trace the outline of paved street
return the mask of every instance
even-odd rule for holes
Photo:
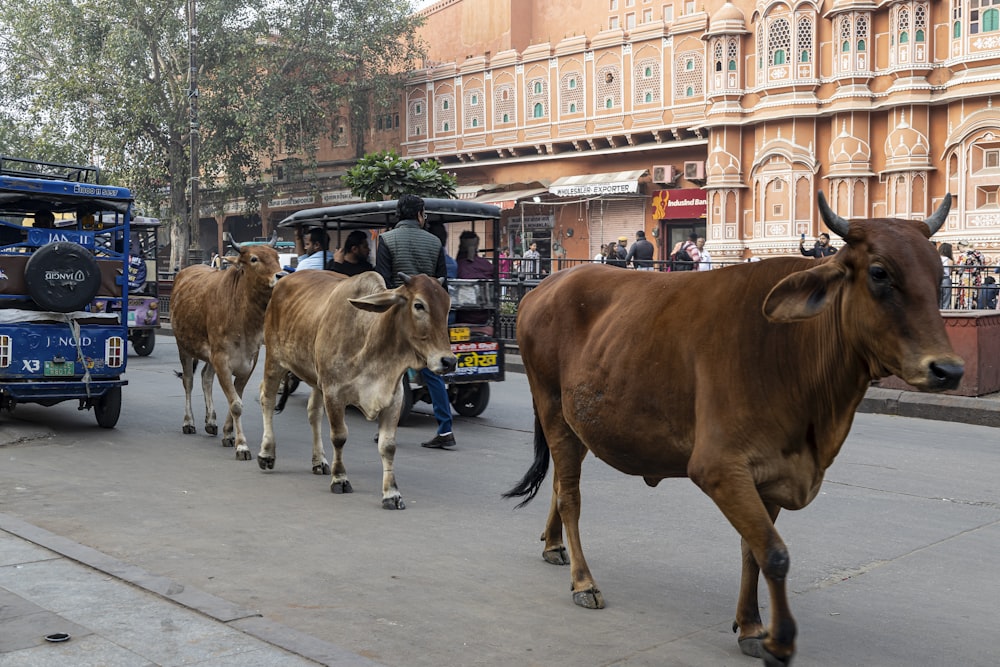
[[[393,666],[494,665],[737,666],[759,664],[740,654],[731,629],[739,576],[739,538],[710,501],[687,480],[667,480],[654,490],[591,459],[585,464],[581,529],[588,560],[608,603],[603,611],[581,610],[571,602],[569,570],[543,563],[539,538],[548,508],[548,487],[525,509],[499,498],[530,466],[532,417],[526,380],[517,373],[494,387],[491,405],[480,419],[456,418],[457,451],[424,450],[419,445],[435,428],[427,403],[400,433],[395,472],[408,509],[393,513],[380,507],[381,471],[371,425],[352,412],[345,461],[355,493],[332,495],[326,477],[311,475],[304,387],[274,421],[279,438],[276,469],[266,474],[201,432],[202,410],[196,407],[197,436],[182,436],[183,396],[172,338],[161,336],[151,358],[131,357],[121,422],[109,432],[69,402],[52,408],[25,405],[0,418],[0,593],[0,644],[0,664],[88,664],[81,642],[107,638],[137,657],[103,664],[308,664],[380,664]],[[1000,645],[995,623],[1000,584],[995,563],[1000,549],[1000,450],[992,427],[861,413],[818,498],[806,510],[781,514],[778,526],[791,551],[790,602],[799,625],[798,665],[995,665]],[[16,649],[4,643],[19,615],[8,600],[27,601],[83,627],[69,642]],[[255,455],[262,430],[254,380],[247,391],[244,426]],[[145,650],[131,626],[143,626],[160,649],[165,629],[192,633],[172,651]],[[128,589],[112,593],[118,617],[82,600],[96,584]],[[207,634],[225,647],[191,654]],[[47,551],[22,541],[24,533],[51,544]],[[89,557],[118,575],[77,564]],[[69,600],[52,609],[53,588]],[[157,595],[121,581],[147,582]],[[220,420],[224,398],[216,388]],[[115,633],[133,636],[128,646]]]

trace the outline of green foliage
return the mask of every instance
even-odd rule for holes
[[[398,103],[399,77],[416,67],[422,54],[413,34],[420,20],[410,14],[409,4],[390,0],[197,0],[196,56],[198,124],[191,123],[188,0],[16,0],[16,10],[0,13],[0,153],[54,161],[98,163],[107,179],[130,187],[145,210],[156,211],[183,233],[173,239],[186,248],[192,232],[186,225],[192,127],[198,132],[200,189],[217,197],[203,195],[202,207],[220,207],[225,199],[240,198],[251,212],[261,188],[261,163],[267,158],[294,155],[313,165],[320,142],[333,139],[340,126],[348,126],[359,156],[370,116]]]
[[[454,198],[457,181],[456,176],[440,170],[440,164],[431,158],[420,162],[407,158],[403,158],[393,151],[389,150],[369,154],[360,159],[341,179],[353,194],[367,201],[377,201],[397,198],[403,194],[415,194],[422,197],[445,198]]]

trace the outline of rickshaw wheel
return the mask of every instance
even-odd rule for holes
[[[97,400],[94,406],[94,409],[97,422],[100,427],[109,429],[115,427],[119,419],[121,411],[122,395],[120,387],[113,387]]]
[[[155,347],[155,332],[150,330],[145,331],[138,331],[134,333],[131,339],[136,354],[140,356],[149,356]]]
[[[488,404],[490,396],[489,384],[484,382],[458,385],[456,385],[456,394],[452,402],[455,409],[460,415],[467,417],[475,417],[480,415],[486,408]]]

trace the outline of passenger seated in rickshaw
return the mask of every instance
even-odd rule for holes
[[[354,276],[374,269],[369,260],[370,251],[369,236],[365,231],[355,230],[348,235],[342,249],[336,252],[333,260],[326,266],[330,270],[348,276]]]
[[[494,268],[491,262],[478,254],[480,240],[477,234],[469,229],[461,233],[459,240],[459,255],[457,261],[457,278],[473,280],[493,280]],[[490,310],[468,310],[462,309],[457,312],[456,320],[463,323],[474,324],[488,324],[490,317]]]

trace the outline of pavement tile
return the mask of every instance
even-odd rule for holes
[[[7,653],[0,653],[0,667],[159,667],[142,656],[127,650],[100,636],[91,634],[83,637],[73,636],[69,641],[58,643],[43,642],[43,645]]]

